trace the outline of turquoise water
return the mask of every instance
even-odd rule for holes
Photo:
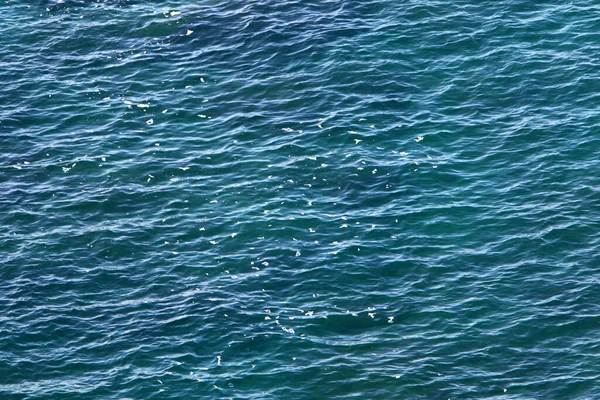
[[[600,397],[600,232],[600,26],[598,2],[462,1],[277,1],[273,0],[133,1],[1,1],[0,14],[0,399],[587,399]]]

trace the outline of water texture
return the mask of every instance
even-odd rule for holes
[[[32,1],[0,0],[0,399],[587,399],[600,397],[600,168],[600,1],[526,1],[256,0],[148,1]]]

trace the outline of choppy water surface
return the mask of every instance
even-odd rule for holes
[[[0,396],[4,399],[154,398],[315,399],[564,399],[599,397],[600,359],[599,220],[600,27],[598,2],[454,1],[328,1],[222,0],[154,2],[132,1],[2,1],[0,8]]]

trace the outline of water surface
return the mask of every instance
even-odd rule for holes
[[[599,159],[600,41],[597,2],[454,1],[153,1],[1,1],[0,10],[0,397],[6,399],[195,399],[567,399],[599,397],[600,277],[598,254],[600,224]]]

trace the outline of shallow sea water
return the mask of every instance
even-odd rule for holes
[[[0,399],[328,399],[567,399],[600,397],[600,177],[600,26],[598,2],[460,1],[277,1],[273,0],[133,1],[26,1],[0,0]]]

